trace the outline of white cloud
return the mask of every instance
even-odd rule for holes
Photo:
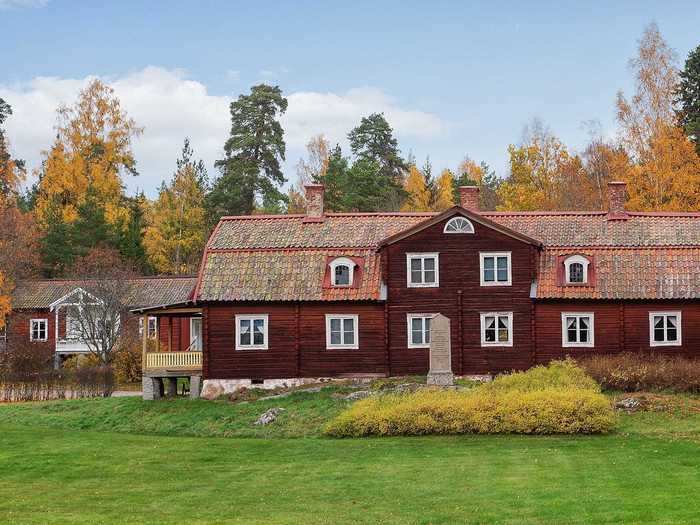
[[[49,0],[0,0],[0,10],[7,9],[37,8],[44,7],[48,4]]]
[[[237,70],[231,70],[231,69],[226,71],[226,78],[230,81],[236,81],[240,80],[241,73]]]
[[[170,177],[185,136],[189,136],[196,155],[204,159],[212,176],[216,175],[213,166],[215,160],[221,158],[223,145],[228,134],[230,122],[229,107],[232,97],[211,95],[204,84],[187,78],[183,71],[148,67],[121,77],[104,79],[114,88],[124,108],[137,123],[145,128],[143,135],[135,140],[134,147],[140,176],[127,181],[127,186],[132,190],[139,186],[151,195],[162,181]],[[408,137],[421,141],[439,136],[445,129],[444,123],[434,114],[404,108],[382,91],[374,88],[358,88],[340,94],[307,91],[288,94],[289,108],[282,120],[287,144],[287,162],[285,168],[289,179],[295,178],[293,167],[304,152],[305,143],[315,134],[323,133],[334,143],[346,144],[346,134],[365,116],[373,112],[384,112],[399,137]],[[50,77],[37,77],[25,84],[0,85],[0,96],[13,107],[13,115],[6,123],[14,154],[27,160],[31,168],[39,167],[41,160],[41,151],[49,147],[54,136],[55,110],[60,104],[73,104],[80,90],[93,78],[69,79]]]

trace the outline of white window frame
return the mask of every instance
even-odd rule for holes
[[[425,342],[418,344],[412,342],[412,320],[417,318],[422,319],[431,319],[437,314],[431,313],[408,313],[406,317],[407,317],[407,348],[430,348],[430,342]],[[425,323],[423,320],[423,340],[425,340]]]
[[[347,288],[352,286],[354,281],[354,271],[355,263],[350,259],[346,257],[339,257],[330,262],[329,265],[331,273],[331,285],[335,287]],[[335,269],[339,266],[347,266],[349,269],[349,284],[337,284],[336,281]]]
[[[407,287],[412,288],[428,288],[439,287],[439,252],[426,252],[424,253],[407,253],[406,255]],[[411,268],[411,261],[415,259],[425,260],[432,258],[435,260],[435,283],[427,283],[423,282],[419,283],[414,283],[410,280],[412,275]],[[421,277],[424,278],[424,263],[422,263]]]
[[[239,315],[235,315],[235,348],[237,351],[244,350],[268,350],[269,314],[241,314]],[[247,345],[240,344],[240,321],[242,321],[247,320],[251,322],[251,344]],[[264,341],[262,344],[254,344],[254,320],[264,320],[263,328],[264,327],[263,333]]]
[[[480,319],[481,347],[513,347],[513,312],[484,312],[480,314]],[[494,316],[503,317],[507,317],[509,326],[509,338],[507,342],[496,341],[492,342],[486,341],[486,318]],[[498,327],[496,323],[496,331]]]
[[[562,339],[562,347],[576,347],[593,348],[595,345],[595,326],[594,313],[590,312],[562,312],[561,315]],[[577,337],[580,331],[580,318],[589,318],[589,342],[568,342],[568,335],[567,318],[576,316],[577,320]]]
[[[149,316],[147,319],[147,339],[157,339],[158,335],[158,318],[154,316]],[[153,325],[151,328],[151,323]]]
[[[326,349],[330,350],[341,349],[359,349],[359,315],[355,314],[325,314],[326,328]],[[341,327],[343,326],[342,320],[351,319],[353,320],[354,335],[354,344],[331,344],[331,320],[335,319],[341,319]],[[344,330],[341,330],[341,334],[343,334]]]
[[[203,324],[202,317],[191,317],[189,320],[189,326],[190,340],[188,346],[189,348],[193,343],[193,337],[194,331],[193,326],[195,321],[199,321],[200,325],[199,342],[197,346],[199,348],[191,349],[189,350],[192,351],[201,352],[203,349]]]
[[[479,252],[480,268],[480,286],[512,286],[512,252],[508,251],[506,252]],[[507,272],[508,276],[507,281],[485,281],[484,277],[485,263],[485,258],[497,258],[500,257],[507,257]],[[497,280],[498,275],[497,260],[494,260],[494,276]]]
[[[588,276],[589,272],[588,269],[590,262],[588,259],[580,255],[574,255],[565,259],[564,263],[565,269],[565,280],[566,284],[579,285],[588,283]],[[579,263],[583,265],[583,282],[572,282],[570,278],[570,266],[575,263]]]
[[[44,318],[42,319],[37,318],[33,319],[30,319],[30,342],[44,342],[48,341],[48,319]],[[44,338],[34,338],[34,323],[38,323],[44,326]]]
[[[460,215],[451,218],[444,226],[443,233],[448,234],[474,234],[475,231],[472,222],[465,217]],[[465,231],[463,230],[453,231],[448,231],[448,228],[452,222],[453,223],[459,221],[465,221],[469,228]]]
[[[655,311],[653,312],[649,312],[649,343],[651,347],[666,346],[682,346],[682,311]],[[677,341],[654,341],[654,316],[676,316],[677,322]],[[664,333],[664,334],[666,338],[666,333]]]

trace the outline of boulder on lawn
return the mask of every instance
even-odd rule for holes
[[[362,399],[364,399],[374,394],[373,393],[372,391],[364,390],[359,390],[354,392],[353,392],[344,397],[346,398],[345,399],[349,401],[356,401]]]
[[[274,422],[280,413],[286,409],[283,408],[271,408],[263,413],[256,421],[254,424],[264,426]]]
[[[626,399],[618,400],[615,404],[616,408],[625,410],[630,411],[634,411],[640,408],[641,404],[639,400],[634,398],[624,398]]]
[[[216,383],[212,382],[206,382],[204,387],[200,395],[201,398],[208,400],[215,400],[224,394],[224,388],[220,385]]]

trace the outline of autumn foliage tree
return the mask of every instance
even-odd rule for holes
[[[310,183],[322,183],[325,175],[328,169],[330,153],[330,143],[322,133],[311,138],[306,145],[307,159],[300,159],[296,167],[297,175],[297,181],[288,192],[288,197],[287,212],[292,214],[297,213],[304,213],[306,208],[305,193],[304,186]]]
[[[617,119],[620,126],[620,142],[632,164],[627,174],[629,200],[628,205],[631,210],[658,210],[665,211],[696,210],[700,208],[700,160],[693,144],[678,123],[674,105],[680,80],[675,65],[678,58],[662,37],[656,24],[650,24],[644,32],[639,44],[637,56],[629,62],[635,75],[636,89],[630,100],[621,91],[617,98]]]
[[[144,244],[149,261],[158,272],[173,274],[190,274],[196,272],[208,234],[205,200],[207,185],[207,174],[202,160],[195,161],[193,151],[187,138],[182,149],[181,158],[177,160],[177,168],[170,184],[161,186],[158,197],[148,212],[149,224],[144,233]]]
[[[37,269],[38,251],[36,231],[32,216],[21,212],[17,204],[17,198],[20,192],[20,184],[24,178],[24,163],[11,155],[9,140],[3,125],[12,114],[11,106],[0,97],[0,329],[3,329],[5,315],[9,312],[11,292],[16,280],[33,275]]]
[[[45,156],[39,182],[35,212],[45,240],[44,244],[51,253],[44,255],[46,271],[51,276],[66,270],[77,256],[83,254],[99,241],[118,247],[120,236],[128,229],[131,218],[130,209],[124,198],[122,175],[136,173],[136,162],[131,148],[133,139],[143,131],[127,116],[111,88],[99,80],[93,80],[79,95],[77,102],[72,106],[59,107],[55,141]],[[108,229],[108,234],[87,238],[72,230],[81,222],[87,232]],[[98,222],[89,226],[89,219],[94,219]]]
[[[414,163],[409,168],[409,172],[405,182],[404,189],[407,195],[406,199],[400,211],[423,212],[432,210],[432,198],[429,186],[425,176]]]

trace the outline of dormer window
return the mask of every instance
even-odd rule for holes
[[[568,284],[583,284],[588,283],[588,269],[590,262],[587,258],[579,255],[569,256],[564,262],[565,270],[565,282]]]
[[[447,222],[444,228],[444,233],[463,234],[474,234],[474,229],[473,225],[467,218],[460,216],[456,216],[458,217],[454,217]]]
[[[331,282],[332,286],[341,287],[348,287],[353,285],[355,263],[348,258],[341,257],[336,259],[335,259],[330,263],[331,277]]]

